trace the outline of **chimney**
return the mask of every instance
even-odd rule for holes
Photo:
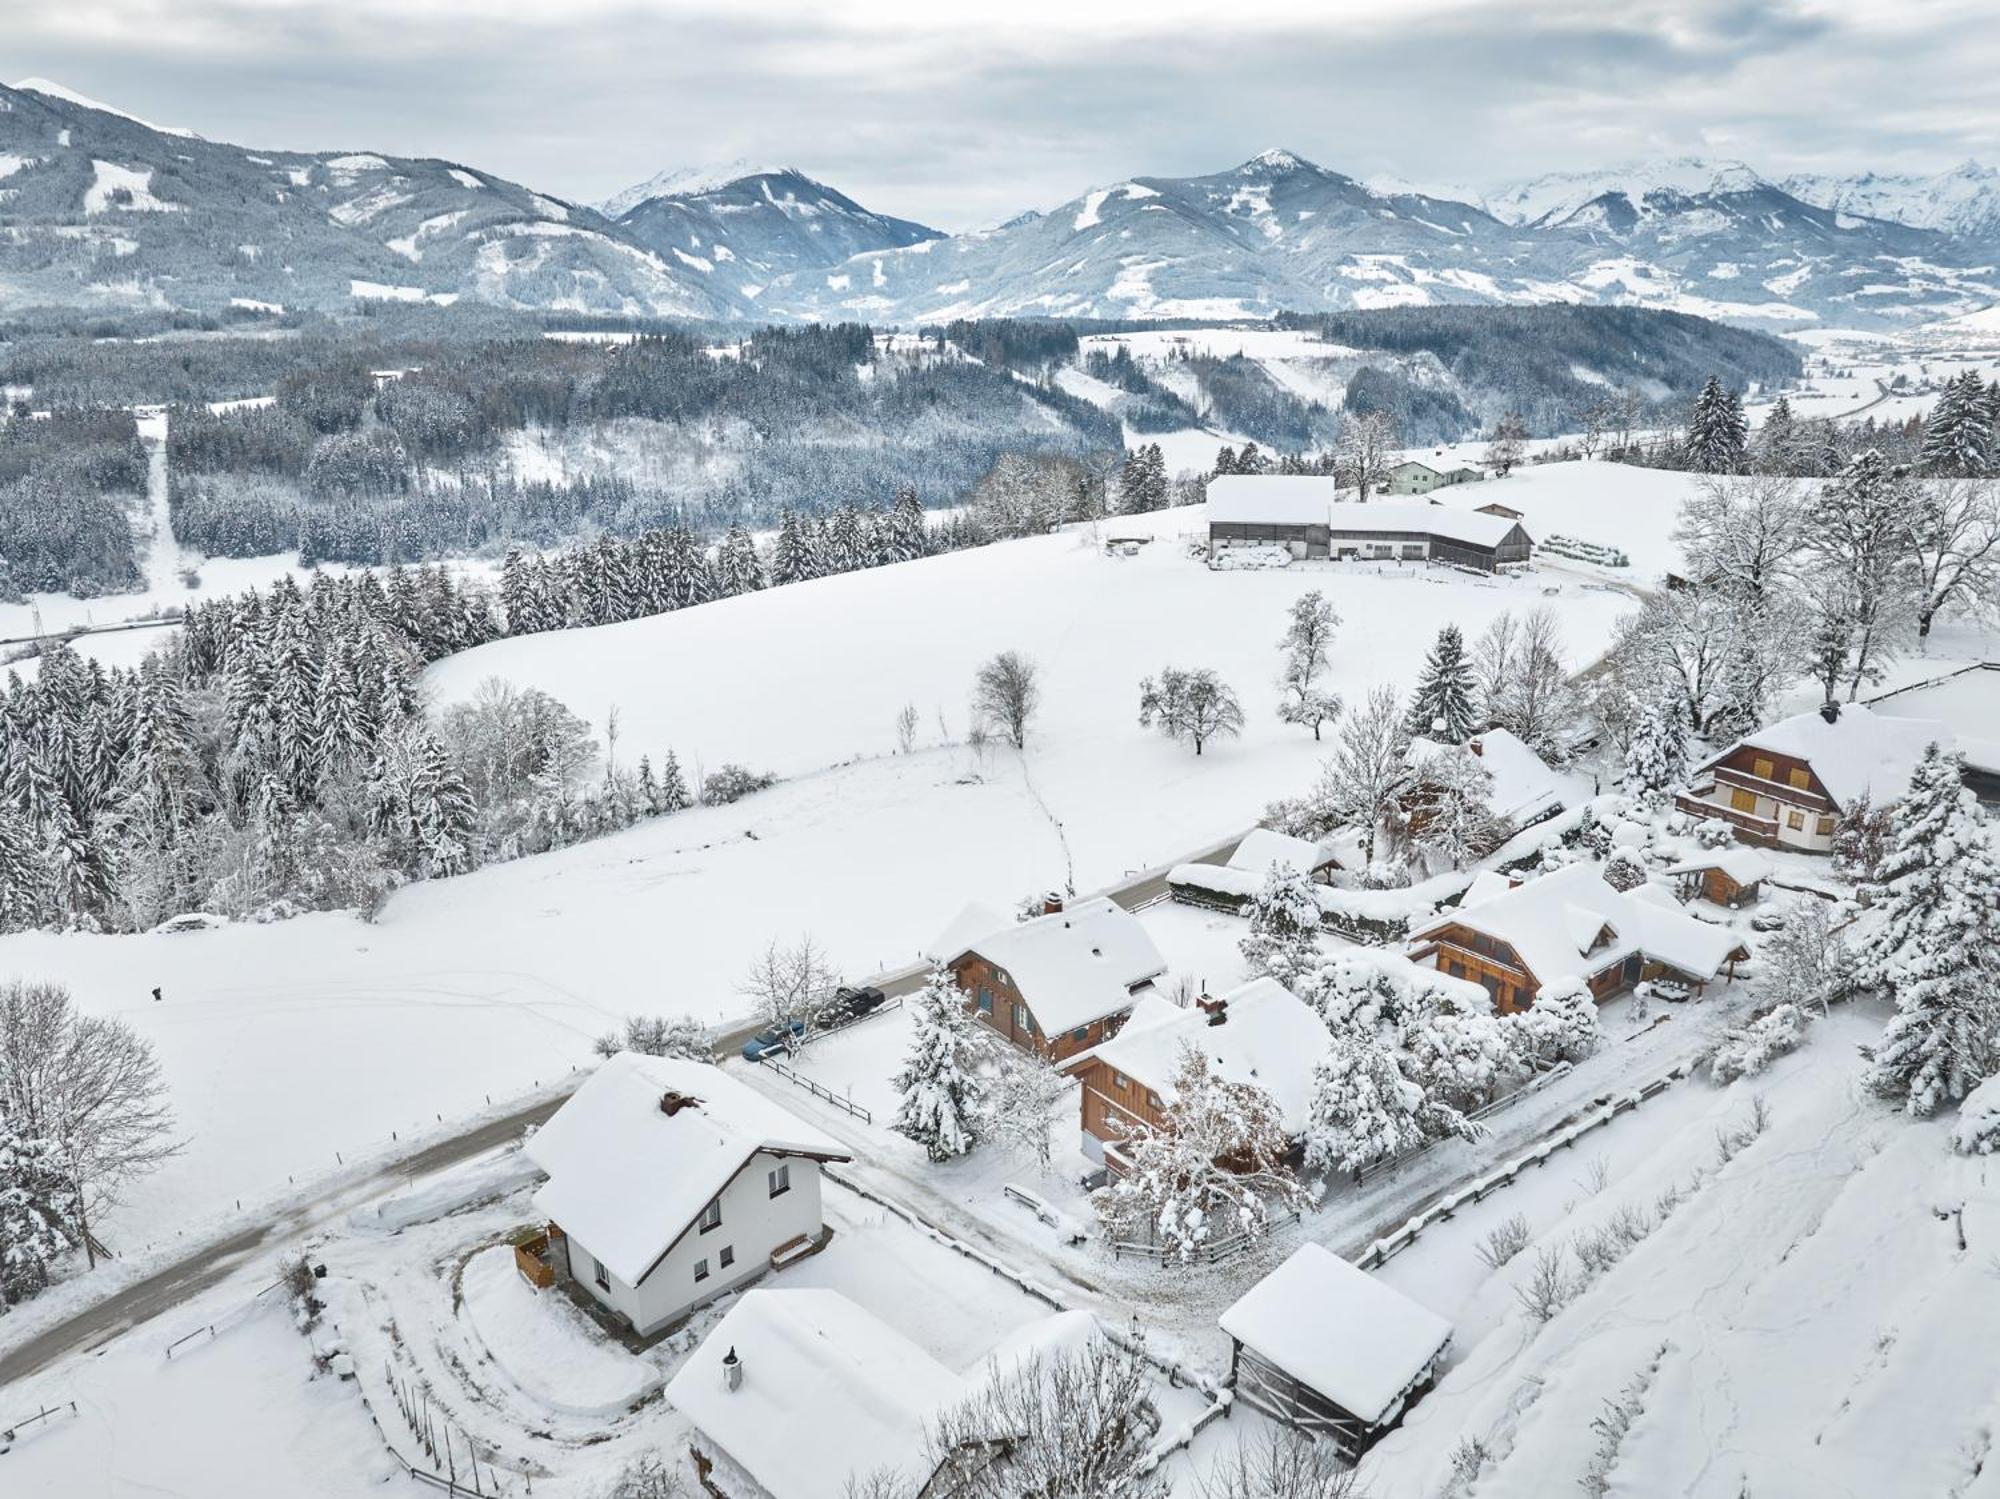
[[[664,1092],[659,1102],[660,1113],[672,1117],[684,1109],[699,1107],[700,1100],[671,1089]]]
[[[1840,704],[1836,701],[1829,699],[1819,708],[1819,714],[1828,725],[1836,724],[1840,715]]]
[[[1483,757],[1483,740],[1476,737],[1468,741],[1467,747],[1475,757]]]
[[[742,1364],[734,1347],[731,1345],[722,1362],[725,1389],[730,1392],[734,1392],[741,1388],[743,1376]]]
[[[1064,908],[1066,899],[1061,891],[1050,891],[1043,897],[1043,915],[1060,913]]]
[[[1207,1023],[1211,1028],[1226,1024],[1228,1006],[1226,1000],[1216,1000],[1206,1007],[1208,1015]]]

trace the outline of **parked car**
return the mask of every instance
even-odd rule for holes
[[[741,1053],[744,1058],[754,1062],[764,1060],[767,1056],[788,1053],[793,1040],[804,1033],[805,1027],[803,1021],[793,1020],[787,1025],[770,1027],[758,1033],[744,1043]]]
[[[821,1028],[833,1028],[850,1023],[866,1016],[885,1002],[886,996],[880,988],[872,986],[861,987],[841,986],[819,1015]]]

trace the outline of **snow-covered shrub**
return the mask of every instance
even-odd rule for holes
[[[689,1017],[660,1017],[632,1016],[627,1018],[623,1032],[608,1032],[592,1043],[596,1055],[609,1058],[621,1051],[630,1051],[649,1056],[668,1057],[707,1062],[713,1059],[714,1047],[706,1027]]]
[[[1317,966],[1321,955],[1317,940],[1322,915],[1316,887],[1305,874],[1284,864],[1273,865],[1262,887],[1248,905],[1249,931],[1238,947],[1252,976],[1268,976],[1289,987],[1299,975]]]
[[[1850,993],[1855,983],[1851,954],[1845,940],[1838,934],[1842,913],[1836,903],[1809,895],[1799,895],[1783,910],[1778,927],[1760,943],[1760,996],[1770,1008],[1787,1005],[1824,1012],[1829,1002]]]
[[[713,806],[729,804],[774,785],[777,779],[774,774],[752,772],[737,764],[726,764],[703,779],[700,800],[704,805]]]
[[[1539,1251],[1527,1276],[1514,1287],[1516,1299],[1532,1320],[1541,1323],[1549,1322],[1580,1290],[1578,1279],[1566,1264],[1568,1251],[1564,1244],[1548,1245]]]
[[[1696,826],[1694,833],[1697,842],[1705,849],[1714,850],[1728,848],[1736,842],[1734,829],[1727,822],[1716,818],[1707,818]]]
[[[1952,1134],[1952,1144],[1958,1152],[1969,1155],[2000,1154],[2000,1077],[1987,1079],[1960,1104],[1959,1117]]]
[[[1622,893],[1635,889],[1647,882],[1647,872],[1643,858],[1630,847],[1618,846],[1604,864],[1603,878],[1613,889]]]
[[[295,1325],[301,1333],[309,1334],[319,1325],[324,1306],[318,1295],[318,1282],[309,1259],[301,1254],[289,1262],[284,1273],[288,1306]]]
[[[1753,1098],[1750,1113],[1745,1123],[1734,1128],[1719,1128],[1715,1131],[1716,1163],[1718,1168],[1726,1165],[1746,1147],[1757,1139],[1768,1129],[1770,1118],[1769,1106],[1762,1097]]]
[[[1709,1056],[1710,1077],[1717,1085],[1724,1085],[1739,1078],[1759,1076],[1779,1057],[1794,1051],[1805,1042],[1810,1023],[1809,1017],[1796,1004],[1779,1004],[1765,1014],[1742,1026],[1729,1028]]]
[[[603,1499],[684,1499],[688,1491],[681,1474],[670,1466],[658,1452],[646,1452],[632,1459],[620,1472],[609,1489],[604,1492]]]
[[[1475,1251],[1480,1259],[1492,1269],[1497,1269],[1513,1259],[1526,1248],[1533,1235],[1525,1216],[1517,1214],[1505,1220],[1486,1235]]]
[[[1604,1401],[1603,1413],[1592,1421],[1591,1427],[1598,1437],[1597,1447],[1579,1483],[1584,1493],[1594,1499],[1600,1499],[1611,1492],[1611,1475],[1617,1464],[1627,1433],[1644,1408],[1644,1402],[1669,1345],[1662,1344],[1649,1365],[1635,1374],[1615,1400]]]
[[[1560,1061],[1579,1061],[1595,1052],[1601,1042],[1596,1003],[1583,981],[1571,978],[1544,987],[1529,1009],[1502,1020],[1522,1058],[1536,1065],[1547,1066]]]

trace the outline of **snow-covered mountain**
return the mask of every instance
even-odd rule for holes
[[[1784,178],[1781,185],[1796,197],[1821,206],[2000,245],[2000,170],[1969,160],[1947,171],[1929,175],[1863,173],[1855,175],[1802,174]]]
[[[904,321],[998,314],[1111,317],[1246,317],[1287,309],[1309,311],[1460,303],[1619,302],[1670,308],[1772,327],[1923,319],[1965,310],[2000,293],[1986,265],[1948,236],[1803,204],[1739,164],[1694,162],[1546,179],[1497,195],[1497,209],[1414,191],[1377,190],[1285,151],[1268,151],[1226,172],[1191,178],[1140,177],[1098,188],[1032,221],[893,251],[867,253],[823,273],[796,276],[769,289],[760,305],[808,316]]]
[[[859,254],[929,242],[944,236],[923,225],[871,212],[842,193],[789,167],[758,168],[739,162],[722,169],[671,171],[608,199],[604,207],[637,242],[702,277],[721,294],[751,303],[779,278],[825,270]]]
[[[38,77],[23,80],[13,85],[16,90],[33,92],[56,101],[99,112],[118,115],[158,133],[188,139],[200,139],[196,132],[180,127],[158,125],[121,109],[94,99],[54,81]]]
[[[563,202],[506,180],[444,161],[395,158],[364,151],[260,152],[163,130],[39,80],[32,88],[0,88],[0,204],[9,228],[0,245],[0,308],[40,304],[188,307],[212,311],[234,304],[342,309],[361,299],[452,301],[462,297],[504,305],[647,315],[731,316],[736,305],[678,262],[648,250],[590,208]]]

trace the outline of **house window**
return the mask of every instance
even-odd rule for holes
[[[719,1197],[712,1200],[703,1210],[698,1221],[698,1232],[705,1233],[719,1227],[722,1220]]]
[[[1804,789],[1809,788],[1811,778],[1809,770],[1803,767],[1794,767],[1788,773],[1789,784],[1795,788]]]
[[[774,1198],[790,1190],[789,1161],[768,1172],[767,1177],[770,1197]]]
[[[1129,1080],[1124,1074],[1114,1071],[1112,1075],[1113,1087],[1120,1091],[1125,1091],[1130,1087]]]
[[[1753,774],[1758,778],[1768,780],[1774,776],[1775,767],[1773,761],[1766,758],[1758,757],[1753,760]]]
[[[733,1246],[724,1246],[719,1252],[719,1268],[727,1269],[733,1265],[735,1258]]]
[[[1787,812],[1787,827],[1792,830],[1797,831],[1803,830],[1805,823],[1805,815],[1801,810],[1793,809]]]
[[[1816,834],[1821,837],[1831,837],[1835,830],[1835,819],[1830,816],[1822,816],[1817,819]]]
[[[1743,788],[1732,788],[1731,793],[1731,808],[1740,813],[1754,814],[1757,802],[1755,794]]]
[[[702,1258],[695,1261],[693,1271],[693,1278],[695,1282],[700,1282],[708,1278],[710,1273],[708,1258]]]
[[[601,1261],[594,1259],[592,1261],[594,1283],[600,1288],[608,1291],[611,1286],[607,1269]]]
[[[1081,1043],[1087,1040],[1089,1027],[1087,1026],[1076,1028],[1072,1033],[1072,1040],[1078,1043]]]
[[[990,989],[982,985],[978,990],[978,1009],[982,1014],[990,1016],[993,1011],[993,996]]]
[[[1163,1110],[1164,1106],[1162,1101],[1157,1094],[1149,1092],[1147,1096],[1147,1102],[1149,1107],[1156,1111]]]
[[[1032,1019],[1026,1006],[1017,1001],[1012,1007],[1012,1021],[1014,1029],[1019,1031],[1032,1029]]]

